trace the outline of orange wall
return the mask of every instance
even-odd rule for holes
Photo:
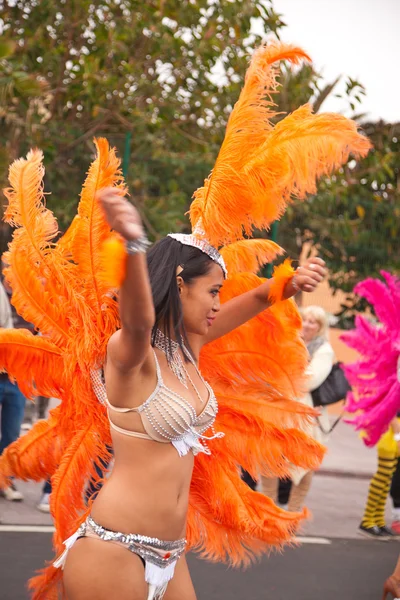
[[[359,358],[358,353],[354,350],[350,348],[343,342],[339,338],[343,331],[343,330],[332,328],[329,331],[329,339],[334,349],[337,360],[344,363],[349,363],[353,362]]]

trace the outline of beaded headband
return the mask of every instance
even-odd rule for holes
[[[227,278],[227,269],[223,258],[216,248],[209,244],[206,240],[198,238],[197,236],[190,234],[178,234],[171,233],[167,235],[185,245],[188,245],[197,248],[201,251],[206,254],[216,263],[220,266],[223,271],[225,278]]]

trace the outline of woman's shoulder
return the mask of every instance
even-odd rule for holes
[[[328,340],[327,340],[316,350],[315,354],[320,355],[324,354],[327,355],[334,356],[334,351],[332,346]]]

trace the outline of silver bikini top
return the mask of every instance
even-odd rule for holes
[[[148,399],[138,407],[130,408],[121,408],[111,405],[107,397],[105,386],[101,379],[101,371],[92,371],[92,380],[93,388],[99,401],[108,406],[108,414],[111,428],[122,434],[165,443],[172,443],[177,450],[180,456],[185,456],[191,449],[195,455],[199,452],[211,453],[205,441],[225,436],[222,432],[216,433],[213,426],[218,412],[218,404],[214,392],[207,382],[202,377],[208,392],[208,398],[204,407],[199,416],[189,401],[175,391],[166,386],[163,380],[159,363],[156,354],[153,349],[156,364],[157,382],[156,387]],[[110,418],[110,411],[121,413],[136,412],[140,414],[141,419],[145,433],[131,431],[115,425]],[[211,427],[212,436],[205,436],[204,434]]]

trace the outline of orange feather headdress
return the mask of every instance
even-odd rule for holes
[[[16,228],[7,259],[6,277],[13,290],[13,302],[23,317],[37,326],[43,336],[37,338],[27,331],[0,330],[0,367],[16,379],[26,395],[57,396],[63,401],[46,422],[38,422],[31,431],[7,448],[0,459],[0,476],[39,480],[52,476],[51,510],[56,526],[54,545],[57,552],[89,513],[81,494],[88,477],[96,478],[95,465],[106,462],[111,439],[104,407],[99,404],[91,384],[91,375],[103,362],[109,337],[120,326],[115,288],[125,277],[125,254],[120,242],[112,233],[95,198],[98,190],[111,185],[124,192],[119,161],[105,139],[95,140],[97,153],[83,188],[78,213],[65,235],[55,244],[57,225],[52,213],[44,206],[42,154],[36,149],[10,167],[10,188],[5,192],[9,202],[5,219]],[[219,402],[219,428],[228,434],[221,440],[210,442],[212,455],[196,455],[190,498],[187,535],[190,546],[212,560],[225,560],[235,565],[246,564],[253,556],[289,541],[305,513],[290,514],[277,508],[272,501],[251,490],[240,480],[238,464],[253,474],[286,476],[292,464],[315,470],[323,456],[323,448],[302,432],[315,412],[295,400],[303,392],[306,352],[299,335],[301,320],[293,301],[279,302],[236,330],[204,347],[200,358],[202,373],[214,388]],[[337,115],[313,115],[309,106],[302,107],[273,127],[272,122],[278,60],[288,60],[294,64],[308,57],[301,49],[278,43],[260,47],[253,55],[242,92],[229,120],[226,136],[212,173],[195,195],[189,212],[196,240],[204,239],[218,249],[230,272],[220,296],[223,303],[263,282],[256,274],[262,264],[272,261],[282,250],[271,241],[245,239],[254,227],[265,228],[283,213],[287,203],[315,191],[316,179],[340,165],[352,151],[355,156],[364,155],[370,146],[351,121]],[[34,600],[55,598],[62,572],[50,566],[30,582]],[[275,294],[278,301],[281,296],[278,276]],[[291,276],[289,266],[280,279]]]
[[[192,234],[173,234],[174,238],[183,243],[199,247],[203,244],[203,251],[217,262],[222,262],[215,254],[222,246],[242,240],[251,235],[254,228],[265,229],[282,216],[288,203],[316,192],[316,183],[318,178],[331,172],[346,162],[351,153],[356,157],[364,156],[371,147],[369,140],[359,133],[354,122],[338,114],[329,113],[314,115],[310,105],[303,105],[274,126],[271,119],[278,115],[273,98],[278,90],[279,61],[286,60],[295,65],[310,58],[301,48],[282,43],[272,42],[258,48],[253,55],[241,94],[230,115],[224,141],[211,174],[194,194],[190,209]],[[114,246],[117,255],[113,261],[112,253],[108,252],[108,261],[112,263],[112,278],[115,285],[120,285],[125,271],[122,251]],[[247,254],[245,243],[240,248]]]

